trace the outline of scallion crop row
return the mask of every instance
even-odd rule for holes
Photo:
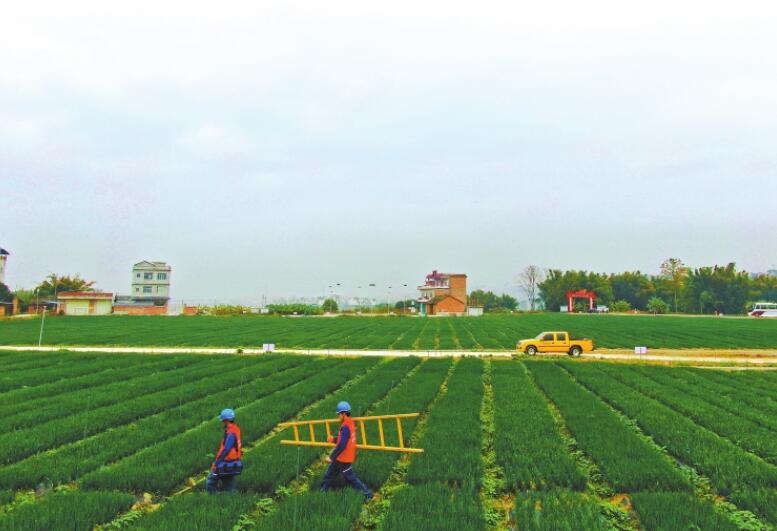
[[[73,491],[52,493],[35,503],[21,505],[0,517],[0,530],[9,531],[70,530],[76,531],[90,530],[99,524],[109,521],[117,514],[129,508],[135,499],[132,495],[112,492],[85,492]]]
[[[535,362],[527,364],[537,383],[559,409],[569,430],[575,438],[580,449],[590,456],[604,473],[614,489],[619,492],[646,490],[690,490],[690,484],[664,456],[641,438],[630,428],[594,394],[575,383],[556,363]]]
[[[565,364],[566,368],[583,384],[636,422],[640,428],[673,455],[709,478],[713,487],[721,494],[732,497],[741,507],[767,518],[771,509],[761,504],[769,498],[756,496],[743,496],[749,492],[772,491],[777,485],[777,468],[712,432],[698,425],[686,416],[663,404],[633,389],[601,370],[594,364]]]
[[[296,524],[292,528],[303,529],[318,528],[323,521],[324,528],[339,529],[350,528],[358,514],[358,509],[363,501],[360,493],[348,491],[334,491],[322,494],[317,491],[323,472],[312,480],[311,491],[290,498],[280,503],[277,511],[259,520],[258,529],[280,529],[288,526],[291,518]],[[423,411],[438,393],[451,364],[451,359],[433,359],[425,362],[418,370],[390,392],[373,413],[377,415]],[[355,468],[359,476],[372,490],[377,491],[386,480],[400,455],[396,453],[364,450],[358,452]],[[418,419],[411,418],[403,420],[403,443],[408,445]],[[385,422],[384,435],[387,442],[398,442],[398,434],[394,422]],[[368,441],[379,441],[377,424],[367,423]],[[287,463],[287,467],[294,469],[293,463]]]
[[[135,491],[148,490],[158,492],[167,492],[183,482],[189,475],[205,473],[213,458],[216,448],[223,432],[220,423],[215,419],[168,440],[149,446],[140,452],[111,466],[100,469],[83,477],[81,484],[86,488],[105,488]],[[247,446],[264,435],[280,422],[290,418],[306,405],[335,390],[349,380],[366,371],[379,360],[373,358],[361,358],[344,363],[339,360],[321,360],[319,364],[329,367],[310,379],[293,384],[274,394],[237,409],[238,421],[242,431],[243,443]],[[250,466],[249,459],[245,465]]]
[[[223,369],[245,365],[245,359],[232,361],[222,359],[192,364],[161,360],[162,364],[154,363],[132,368],[132,372],[119,371],[125,376],[119,380],[103,385],[78,390],[63,396],[57,395],[30,401],[24,404],[4,407],[0,406],[0,410],[6,409],[6,415],[0,414],[0,433],[36,425],[44,429],[46,422],[72,415],[81,415],[93,410],[135,398],[141,395],[169,388],[175,379],[188,383],[207,376]]]
[[[162,411],[182,402],[186,398],[200,397],[213,392],[207,378],[213,375],[213,370],[226,370],[226,364],[219,361],[212,370],[209,364],[196,364],[181,374],[174,372],[164,372],[150,377],[144,382],[136,383],[137,390],[130,389],[129,396],[135,393],[140,395],[126,401],[95,408],[86,400],[76,404],[67,404],[62,406],[59,418],[37,425],[11,431],[0,435],[0,455],[4,464],[8,464],[41,451],[78,440],[113,427]],[[143,395],[145,389],[154,391]]]
[[[201,398],[187,401],[156,414],[142,418],[132,423],[114,427],[106,431],[47,452],[42,452],[0,469],[0,485],[12,488],[33,488],[41,481],[47,480],[57,484],[70,482],[95,469],[137,452],[147,446],[177,435],[205,421],[212,420],[216,412],[224,408],[225,404],[238,407],[310,377],[317,373],[322,367],[311,359],[300,357],[280,357],[261,364],[253,364],[237,371],[213,376],[208,382],[212,392]]]
[[[773,463],[777,460],[777,433],[759,424],[716,404],[719,395],[712,393],[701,398],[686,388],[691,386],[679,384],[659,370],[638,368],[622,368],[615,372],[609,372],[627,385],[687,416],[700,425],[730,440],[739,446]]]
[[[495,421],[494,444],[497,462],[504,472],[506,484],[513,489],[540,489],[560,487],[582,490],[586,487],[586,479],[574,462],[543,397],[537,392],[527,374],[524,364],[512,362],[493,362],[492,367],[492,383],[494,398],[494,413]]]
[[[16,412],[34,408],[51,400],[57,395],[73,392],[104,385],[136,376],[139,371],[147,372],[170,366],[184,366],[184,361],[192,356],[149,357],[144,355],[118,357],[113,363],[97,366],[92,366],[92,372],[82,375],[32,387],[19,388],[0,395],[0,418],[10,415]]]
[[[481,448],[482,427],[479,415],[484,392],[483,379],[483,361],[477,358],[464,358],[458,364],[448,381],[447,392],[431,411],[423,439],[425,451],[414,458],[408,472],[408,482],[413,484],[426,483],[436,481],[459,485],[479,485],[482,479],[483,467]]]
[[[275,435],[253,450],[247,452],[245,462],[251,465],[246,467],[239,481],[240,489],[267,493],[271,493],[279,486],[291,481],[295,476],[303,471],[326,450],[319,447],[296,447],[281,445],[280,440],[293,438],[292,431],[288,429]],[[384,397],[420,360],[416,358],[399,358],[381,364],[361,380],[342,392],[329,397],[306,412],[298,420],[334,418],[337,402],[344,400],[350,402],[353,416],[361,416],[376,402]],[[324,426],[316,426],[316,439],[324,442],[326,435]],[[337,422],[332,425],[332,434],[337,432]],[[306,429],[303,436],[308,437]]]

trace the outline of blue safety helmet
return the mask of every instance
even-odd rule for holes
[[[233,421],[235,418],[235,411],[229,408],[226,408],[220,413],[219,418],[221,421],[228,420]]]
[[[351,408],[350,404],[346,401],[342,401],[337,404],[337,408],[336,410],[337,414],[339,414],[345,412],[350,412]]]

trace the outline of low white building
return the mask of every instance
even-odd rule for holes
[[[113,293],[89,292],[60,292],[57,297],[59,308],[65,315],[107,315],[112,313],[113,309]]]

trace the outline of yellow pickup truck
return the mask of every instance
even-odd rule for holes
[[[516,348],[518,352],[522,352],[528,355],[532,356],[540,352],[549,352],[566,353],[570,356],[576,357],[581,355],[584,352],[591,352],[594,348],[593,340],[587,339],[572,339],[567,331],[549,331],[541,333],[533,339],[527,339],[519,341]]]

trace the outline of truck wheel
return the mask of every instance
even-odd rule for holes
[[[572,346],[569,352],[569,355],[573,357],[578,357],[582,354],[582,349],[578,346]]]
[[[530,356],[533,356],[538,352],[536,347],[534,346],[529,346],[525,349],[525,353]]]

